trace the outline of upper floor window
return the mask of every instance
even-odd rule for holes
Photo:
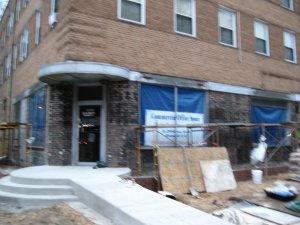
[[[9,53],[5,58],[5,79],[8,79],[10,77],[11,71],[11,56]]]
[[[21,62],[25,60],[27,57],[28,50],[28,46],[29,34],[28,29],[25,29],[21,35],[20,38],[20,60]]]
[[[176,32],[190,35],[195,36],[196,25],[195,20],[195,0],[175,0],[175,20]]]
[[[41,21],[41,13],[40,11],[36,11],[35,16],[36,14],[35,34],[35,44],[38,45],[40,41],[40,37]]]
[[[285,31],[284,34],[284,41],[285,59],[286,61],[294,63],[297,63],[296,45],[296,38],[294,33],[287,31]]]
[[[51,0],[51,5],[50,14],[53,14],[58,12],[58,0]]]
[[[19,21],[20,17],[21,4],[21,0],[17,0],[16,5],[16,21]]]
[[[28,5],[30,1],[31,0],[23,0],[23,6],[25,9]]]
[[[237,39],[236,17],[236,13],[230,10],[224,8],[220,8],[219,11],[219,39],[220,43],[230,46],[235,47],[237,46]]]
[[[145,24],[145,1],[147,0],[119,0],[118,3],[118,17],[121,19],[137,23],[141,24]]]
[[[0,63],[0,85],[4,84],[3,83],[3,67]]]
[[[9,15],[9,17],[7,23],[7,27],[6,29],[8,37],[13,31],[14,23],[14,14],[12,11]]]
[[[269,42],[269,32],[268,25],[260,21],[255,21],[254,24],[254,29],[256,45],[256,53],[262,54],[265,55],[270,55]]]
[[[293,0],[281,0],[282,2],[282,6],[290,10],[294,10]]]
[[[13,51],[12,55],[13,53],[12,66],[13,70],[16,70],[17,66],[17,47],[14,43],[13,47]]]

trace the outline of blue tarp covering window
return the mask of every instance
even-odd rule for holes
[[[45,93],[44,89],[41,89],[29,97],[29,109],[28,120],[29,122],[32,126],[32,136],[35,137],[35,142],[34,140],[33,146],[43,146],[44,144],[44,133],[45,113]]]
[[[203,91],[194,89],[184,88],[146,84],[141,84],[141,116],[140,121],[142,125],[163,125],[168,124],[177,125],[200,124],[204,123],[204,116],[205,94]],[[151,145],[158,140],[160,145],[170,146],[175,143],[183,144],[187,144],[188,132],[187,128],[177,128],[175,129],[170,127],[168,128],[158,128],[159,135],[157,140],[152,132],[148,130],[141,138],[142,143],[146,145]],[[203,132],[197,131],[192,134],[194,140],[203,138]]]
[[[205,95],[203,91],[193,89],[183,88],[177,88],[165,86],[152,85],[148,84],[142,84],[141,89],[141,124],[145,125],[145,113],[147,109],[155,110],[168,111],[172,111],[196,113],[204,113]],[[175,99],[177,99],[177,103],[175,103]]]
[[[254,106],[256,105],[252,106],[252,122],[255,123],[282,123],[287,122],[287,109],[285,108],[280,108],[265,106]],[[284,128],[274,127],[268,127],[265,132],[266,134],[267,142],[269,146],[273,146],[277,145],[282,138],[286,135],[286,132]],[[254,141],[258,143],[259,136],[264,133],[261,129],[255,129],[254,132]]]

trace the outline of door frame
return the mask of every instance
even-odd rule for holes
[[[106,87],[102,85],[77,85],[79,86],[74,86],[73,106],[72,127],[72,165],[86,166],[90,166],[95,165],[95,162],[79,162],[79,147],[78,143],[79,137],[79,129],[78,131],[79,123],[79,107],[85,105],[99,105],[100,107],[100,132],[99,142],[100,140],[99,149],[99,155],[100,159],[98,160],[105,162],[107,161],[106,156],[106,117],[107,119],[106,110],[106,97],[105,95],[106,91]],[[92,101],[79,101],[77,100],[78,92],[78,87],[82,87],[80,86],[97,86],[102,87],[103,91],[102,95],[103,99],[102,100]]]

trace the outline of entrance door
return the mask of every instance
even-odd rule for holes
[[[95,162],[100,160],[101,142],[101,105],[92,104],[90,105],[78,105],[78,117],[79,115],[78,124],[78,163],[90,163]]]

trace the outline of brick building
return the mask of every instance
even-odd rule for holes
[[[10,0],[2,18],[0,26],[0,36],[1,40],[0,53],[1,74],[0,81],[0,122],[16,121],[32,124],[33,136],[35,140],[33,144],[33,164],[70,165],[84,165],[99,160],[107,162],[109,166],[129,166],[134,169],[134,128],[142,124],[151,125],[150,113],[167,112],[161,119],[174,118],[174,113],[183,113],[182,116],[194,116],[199,123],[236,123],[269,122],[267,114],[281,114],[274,117],[272,122],[295,122],[299,113],[300,87],[299,45],[300,41],[300,0],[166,0],[162,1],[148,0],[74,0],[70,1],[50,0]],[[220,143],[228,148],[232,164],[248,163],[249,147],[254,140],[249,132],[239,132],[235,138],[246,144],[232,148],[228,132],[224,131]],[[266,114],[260,114],[262,121],[254,121],[255,109]]]

